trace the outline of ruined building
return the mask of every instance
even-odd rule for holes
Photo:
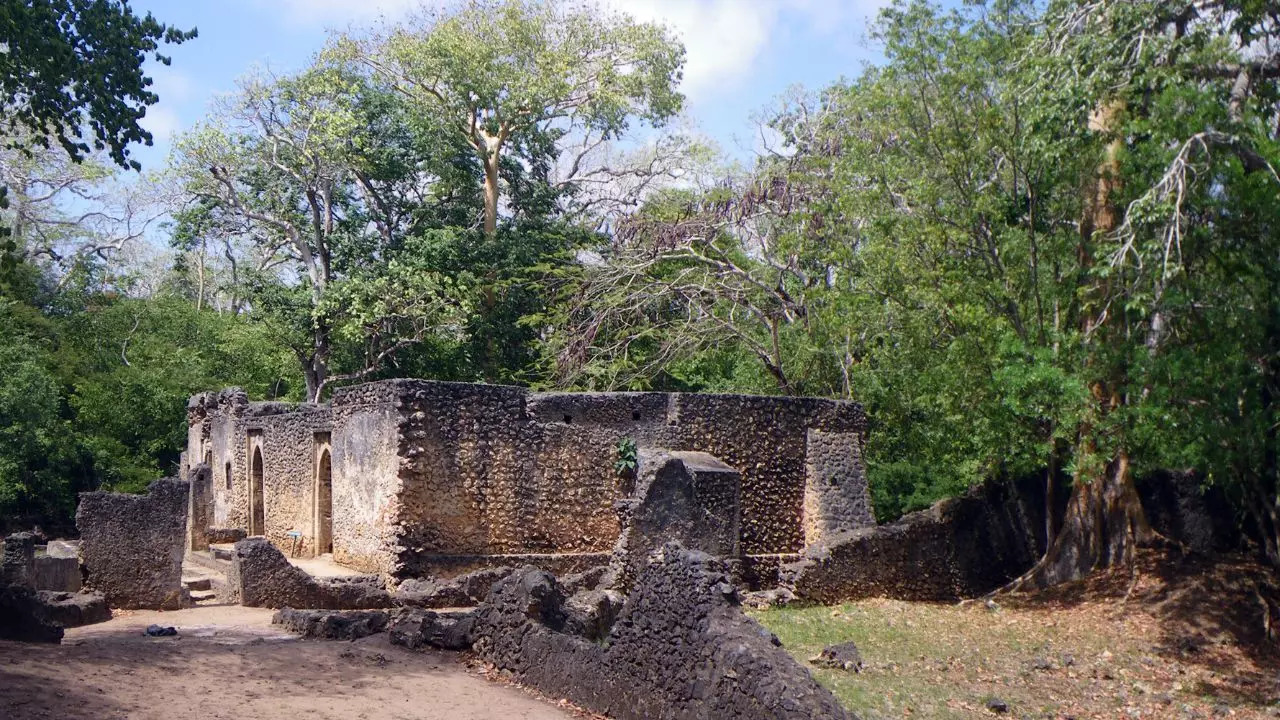
[[[715,554],[732,557],[747,574],[769,572],[836,530],[874,525],[862,462],[867,422],[859,404],[821,399],[673,393],[536,393],[517,387],[391,379],[336,390],[330,404],[251,403],[240,389],[194,395],[188,406],[189,435],[182,476],[195,478],[190,499],[189,546],[201,550],[212,536],[234,529],[265,537],[284,552],[303,557],[331,553],[337,563],[395,580],[426,575],[448,576],[486,566],[532,563],[558,573],[602,565],[626,538],[633,523],[709,523]],[[210,471],[194,472],[202,462]]]

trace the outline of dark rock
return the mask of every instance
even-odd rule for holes
[[[387,629],[389,618],[388,613],[380,610],[300,610],[284,607],[273,615],[272,623],[278,625],[305,638],[337,640],[354,640],[382,632]]]
[[[415,650],[427,647],[445,650],[465,650],[471,648],[474,641],[474,615],[472,611],[438,612],[416,608],[401,608],[394,612],[388,629],[391,643]]]
[[[997,697],[991,697],[986,701],[985,706],[988,710],[994,713],[1001,714],[1009,712],[1009,708],[1006,702]]]
[[[178,633],[175,627],[152,624],[145,629],[144,634],[151,637],[159,637],[176,636]]]
[[[567,593],[571,595],[587,590],[603,589],[600,584],[609,570],[609,565],[600,565],[581,572],[567,575],[561,579],[561,583]]]
[[[96,592],[82,592],[78,593],[47,591],[38,591],[37,594],[49,618],[65,628],[75,627],[107,621],[112,615],[105,596]]]
[[[587,590],[572,595],[564,602],[567,615],[567,626],[570,632],[594,641],[601,641],[608,637],[610,631],[623,605],[623,598],[619,593],[608,590]]]
[[[0,584],[0,638],[30,642],[60,643],[63,636],[63,627],[50,617],[47,609],[36,591],[24,586]]]
[[[825,647],[819,655],[809,661],[818,666],[855,672],[860,672],[863,667],[863,659],[855,643],[851,641]]]
[[[407,580],[400,585],[394,596],[396,602],[403,605],[427,608],[471,607],[483,601],[495,583],[515,570],[510,567],[485,568],[463,574],[449,580],[441,580],[433,578]]]
[[[1042,656],[1034,658],[1031,662],[1031,669],[1039,671],[1048,671],[1053,669],[1053,665],[1050,660]]]
[[[487,600],[476,610],[476,655],[525,684],[620,720],[656,718],[732,718],[745,720],[840,719],[852,717],[780,645],[776,638],[742,613],[723,561],[670,544],[640,573],[608,637],[607,646],[574,633],[574,613],[566,608],[565,591],[551,574],[532,568],[523,569],[497,584]]]

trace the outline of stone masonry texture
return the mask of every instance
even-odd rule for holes
[[[499,582],[476,614],[474,649],[480,658],[546,694],[566,697],[581,706],[622,720],[728,718],[742,719],[839,719],[852,717],[780,645],[775,637],[743,614],[723,562],[673,543],[665,546],[639,577],[604,645],[573,633],[562,586],[547,572],[528,567]]]
[[[197,395],[188,403],[188,469],[207,463],[213,479],[203,515],[212,528],[244,528],[289,552],[315,556],[319,517],[321,452],[331,452],[332,555],[338,563],[398,580],[426,576],[446,577],[491,565],[536,564],[569,573],[600,565],[625,531],[617,506],[633,497],[634,483],[615,470],[621,440],[661,451],[708,453],[738,474],[738,552],[746,558],[797,554],[835,530],[872,524],[863,460],[867,421],[859,404],[822,399],[667,393],[537,393],[510,386],[391,379],[338,389],[329,405],[253,403],[238,388]],[[262,460],[262,492],[254,490],[254,455]],[[252,527],[256,507],[264,519],[263,528]]]
[[[87,573],[87,586],[103,593],[111,607],[126,609],[177,609],[190,603],[180,583],[186,536],[189,483],[173,478],[154,481],[145,495],[132,495],[104,492],[82,493],[75,523],[82,537],[81,558]]]

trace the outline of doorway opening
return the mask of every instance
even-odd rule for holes
[[[316,555],[320,555],[333,552],[332,531],[332,477],[330,449],[325,445],[320,450],[317,462],[315,497],[315,509],[314,532]]]
[[[249,535],[254,536],[265,534],[265,516],[263,502],[263,461],[260,446],[254,445],[252,452],[250,480],[250,522]]]

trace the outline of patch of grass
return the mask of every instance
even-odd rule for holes
[[[752,617],[777,635],[787,650],[800,661],[849,708],[866,720],[890,718],[997,718],[985,705],[994,697],[1007,703],[1012,718],[1149,718],[1211,716],[1225,698],[1203,692],[1206,683],[1215,688],[1239,669],[1229,665],[1248,661],[1233,655],[1220,667],[1187,658],[1170,657],[1157,643],[1159,623],[1152,616],[1112,600],[1069,607],[1002,607],[992,610],[980,603],[945,605],[873,599],[831,607],[786,608],[751,612]],[[857,643],[865,664],[861,673],[819,668],[807,662],[826,646],[847,641]],[[1232,717],[1261,717],[1270,709],[1232,699]]]

